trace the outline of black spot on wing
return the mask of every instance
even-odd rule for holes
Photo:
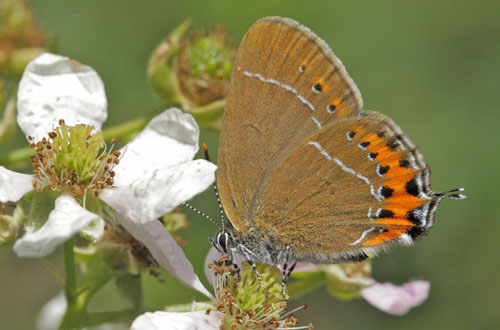
[[[379,212],[378,217],[379,218],[392,218],[394,216],[394,212],[391,211],[386,209],[383,209]]]
[[[386,186],[383,186],[380,192],[381,195],[385,198],[390,198],[392,195],[394,191],[393,189]]]
[[[317,93],[321,93],[322,92],[322,88],[323,88],[321,84],[317,83],[313,85],[313,91]]]
[[[380,166],[380,164],[377,168],[377,171],[378,175],[382,176],[386,174],[388,171],[390,167],[389,165],[387,166]]]
[[[405,159],[401,159],[399,162],[399,166],[404,168],[408,168],[410,163],[409,160]]]
[[[422,228],[418,226],[414,226],[406,233],[414,240],[415,240],[421,236],[425,234],[425,230]]]
[[[418,197],[419,195],[419,188],[415,176],[414,178],[407,182],[405,186],[406,192],[411,195]]]
[[[370,142],[368,141],[363,141],[365,142],[361,142],[359,145],[361,148],[366,149],[370,144]]]

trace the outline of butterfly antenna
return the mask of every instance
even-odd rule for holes
[[[200,215],[207,219],[211,222],[218,228],[220,229],[219,224],[211,217],[202,211],[199,210],[193,206],[186,202],[185,202],[181,204],[185,206],[187,206],[186,207]]]
[[[213,183],[213,188],[215,193],[218,205],[220,210],[222,226],[222,230],[224,230],[225,226],[225,219],[224,212],[220,198],[216,182]],[[203,142],[202,145],[204,151],[205,159],[208,161],[210,161],[210,159],[207,146],[205,142]]]
[[[461,192],[464,191],[464,188],[458,188],[439,193],[435,193],[434,195],[439,198],[456,199],[465,199],[466,197],[465,195],[457,193],[457,192]]]

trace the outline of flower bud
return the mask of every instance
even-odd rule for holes
[[[181,208],[177,208],[168,213],[161,218],[161,220],[166,228],[175,240],[179,245],[186,245],[187,243],[178,233],[179,230],[183,230],[188,229],[190,225],[185,214],[179,212]]]
[[[3,85],[0,84],[0,143],[6,142],[5,141],[10,138],[17,128],[16,115],[16,98],[12,97],[4,107],[3,102],[5,101],[6,95],[4,94]]]
[[[7,213],[7,207],[10,205],[0,204],[0,246],[11,243],[18,237],[19,227],[25,219],[23,210],[22,210],[21,206],[17,205],[11,215]]]
[[[0,6],[0,66],[2,74],[12,74],[17,76],[21,76],[24,69],[27,64],[43,52],[43,47],[46,41],[44,35],[39,29],[30,8],[25,0],[3,0]]]
[[[104,234],[101,239],[97,244],[97,252],[102,253],[103,259],[106,264],[110,269],[132,275],[138,275],[142,269],[147,269],[156,274],[157,264],[145,246],[126,231],[120,226],[112,226],[107,224]]]
[[[370,286],[376,282],[370,277],[371,273],[371,263],[369,259],[362,262],[346,264],[339,264],[320,266],[326,275],[326,281],[328,292],[333,296],[342,299],[349,299],[357,297],[361,294],[362,289]]]
[[[186,111],[191,112],[199,124],[208,127],[219,128],[229,86],[229,80],[236,53],[236,48],[232,46],[231,41],[222,27],[193,31],[189,36],[185,35],[191,24],[191,20],[186,20],[179,26],[161,43],[157,47],[152,54],[148,70],[148,77],[156,93],[168,102],[179,105]]]

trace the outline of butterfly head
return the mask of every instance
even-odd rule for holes
[[[209,239],[214,248],[216,248],[221,254],[226,255],[230,254],[231,248],[233,247],[234,243],[234,239],[232,230],[228,228],[221,228],[218,233],[213,237],[210,236]]]

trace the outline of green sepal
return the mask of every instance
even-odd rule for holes
[[[116,281],[116,285],[118,289],[122,296],[132,304],[137,311],[141,311],[143,307],[143,295],[142,286],[141,275],[140,273],[136,275],[130,274],[126,274],[117,278]]]
[[[149,81],[155,92],[161,97],[169,103],[174,104],[179,104],[180,100],[178,99],[179,91],[177,79],[175,73],[177,69],[176,64],[173,59],[178,54],[180,49],[179,45],[181,40],[191,25],[191,20],[186,18],[179,26],[175,28],[165,40],[160,43],[152,53],[148,67],[148,75]]]
[[[50,213],[55,207],[55,202],[57,198],[61,195],[61,192],[54,191],[45,189],[42,192],[33,194],[33,197],[31,203],[31,207],[27,219],[26,226],[29,226],[31,231],[36,231],[42,227],[48,219]]]
[[[347,276],[344,267],[347,265],[330,265],[321,267],[325,270],[327,289],[328,293],[334,297],[345,300],[347,300],[359,297],[362,289],[373,284],[373,280],[371,278],[362,276],[358,277],[354,276]]]
[[[324,271],[311,271],[309,272],[303,272],[293,273],[292,276],[295,280],[287,284],[287,289],[290,299],[296,299],[306,294],[315,290],[321,286],[325,284],[326,277]]]

